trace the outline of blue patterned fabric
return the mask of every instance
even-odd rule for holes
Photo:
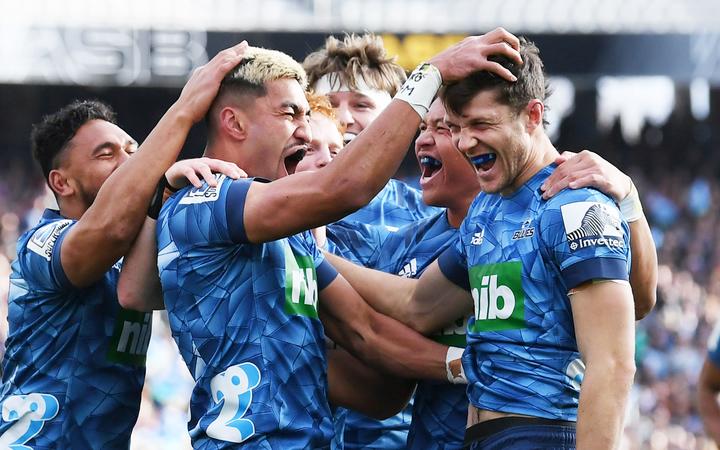
[[[3,384],[1,398],[0,447],[23,449],[74,449],[78,448],[127,449],[133,427],[137,418],[145,372],[145,356],[151,332],[151,314],[123,310],[118,303],[116,291],[120,268],[119,262],[93,285],[80,289],[71,285],[60,263],[60,254],[64,238],[77,221],[62,218],[56,211],[46,210],[39,224],[21,236],[18,242],[18,258],[12,265],[8,311],[9,335],[6,344],[7,350],[3,363]]]
[[[441,268],[449,279],[456,280],[459,269],[468,277],[476,312],[468,324],[468,346],[463,358],[463,365],[469,382],[468,393],[470,401],[478,408],[545,418],[575,421],[584,367],[578,352],[568,291],[584,282],[605,279],[628,280],[630,258],[628,229],[613,200],[593,189],[563,190],[548,201],[542,199],[539,187],[556,166],[547,166],[510,196],[480,194],[473,203],[460,230],[460,240],[440,257]]]
[[[396,416],[382,421],[375,420],[353,411],[342,410],[337,421],[344,426],[344,448],[415,448],[419,449],[442,448],[459,448],[462,444],[467,416],[468,402],[465,387],[447,383],[423,381],[419,383],[413,403]],[[329,251],[368,267],[410,278],[416,278],[447,248],[457,241],[458,230],[451,227],[447,220],[447,213],[442,211],[403,227],[395,232],[388,232],[385,227],[343,223],[328,227]],[[440,332],[433,338],[439,342],[460,347],[465,347],[465,322],[461,318],[458,324]],[[343,429],[336,426],[336,432]]]
[[[207,187],[181,190],[163,206],[158,223],[158,265],[173,336],[196,383],[191,400],[190,432],[194,448],[236,448],[240,442],[243,448],[281,449],[328,448],[333,434],[332,421],[327,399],[327,368],[323,328],[317,315],[318,293],[333,280],[336,274],[323,258],[309,232],[261,244],[248,244],[243,227],[244,202],[252,180],[230,180],[220,175],[217,188]]]
[[[426,205],[422,200],[422,191],[411,187],[399,180],[391,179],[369,204],[357,211],[347,216],[340,221],[345,223],[350,222],[396,228],[412,223],[417,220],[437,214],[442,209]]]

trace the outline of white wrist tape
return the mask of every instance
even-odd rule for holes
[[[633,182],[631,185],[631,192],[619,203],[619,207],[624,218],[629,223],[639,220],[643,215],[643,211],[638,192]]]
[[[447,373],[448,381],[453,384],[467,384],[467,379],[464,372],[462,365],[460,365],[460,372],[458,376],[453,375],[449,362],[461,359],[465,348],[453,347],[449,347],[446,356],[446,369]]]
[[[439,70],[434,66],[428,63],[422,63],[412,72],[406,81],[397,93],[394,98],[406,102],[417,112],[421,119],[424,119],[438,91],[442,84],[442,79]]]

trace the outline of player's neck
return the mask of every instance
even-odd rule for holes
[[[511,195],[526,183],[541,170],[547,166],[553,163],[559,154],[548,137],[543,131],[534,137],[531,147],[527,151],[527,158],[523,166],[518,175],[508,187],[499,193],[505,197]]]
[[[58,200],[58,206],[60,215],[68,219],[79,220],[89,207],[81,202],[79,201],[73,201],[76,199],[65,199],[63,200]]]

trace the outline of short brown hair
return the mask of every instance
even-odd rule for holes
[[[519,65],[505,56],[492,56],[487,59],[500,63],[517,77],[517,82],[510,82],[493,73],[486,71],[478,71],[459,81],[448,85],[441,90],[440,96],[447,110],[457,114],[481,91],[493,90],[497,92],[497,101],[510,107],[517,112],[521,111],[531,100],[538,99],[544,102],[550,93],[545,76],[543,63],[539,55],[539,48],[532,42],[521,36],[520,41],[520,54],[524,64]]]
[[[313,87],[320,78],[330,73],[338,73],[340,82],[352,88],[357,88],[359,84],[358,80],[362,80],[370,87],[388,92],[392,97],[402,85],[406,78],[405,70],[396,62],[396,58],[388,56],[384,47],[382,38],[372,33],[366,33],[362,35],[350,34],[340,40],[331,35],[327,38],[324,47],[312,53],[305,58],[303,65],[308,76],[309,87]]]

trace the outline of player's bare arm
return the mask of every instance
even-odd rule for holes
[[[244,223],[248,240],[256,243],[270,241],[335,221],[367,204],[382,188],[397,169],[420,123],[420,114],[410,105],[411,99],[400,100],[396,98],[373,123],[356,138],[322,171],[311,173],[300,173],[266,184],[254,183],[248,192],[245,205]],[[478,70],[488,70],[511,81],[515,78],[503,67],[486,59],[491,55],[503,55],[520,63],[517,38],[504,30],[498,29],[485,35],[469,37],[431,59],[432,68],[419,72],[418,78],[429,96],[424,107],[426,112],[435,92],[441,83],[458,80]]]
[[[631,288],[625,283],[606,281],[587,284],[574,289],[570,298],[578,347],[586,367],[579,402],[577,426],[577,449],[609,449],[618,448],[621,440],[624,418],[629,394],[635,371],[634,356],[635,328]]]
[[[698,383],[698,408],[703,421],[706,433],[714,440],[716,444],[720,444],[720,405],[718,402],[718,393],[720,393],[720,369],[713,362],[706,358],[701,371]]]
[[[545,182],[544,197],[548,198],[567,187],[574,189],[585,187],[594,187],[609,195],[620,205],[630,202],[632,216],[628,222],[630,230],[630,238],[632,261],[630,279],[635,305],[635,316],[637,321],[649,313],[656,303],[657,275],[658,268],[656,248],[649,225],[642,209],[631,179],[613,165],[595,153],[584,149],[581,153],[563,152],[555,161],[559,166]]]
[[[155,190],[158,181],[175,160],[192,125],[202,119],[216,93],[223,76],[240,61],[248,43],[244,42],[221,52],[206,65],[196,69],[177,100],[160,120],[134,156],[117,168],[100,189],[94,202],[65,237],[61,250],[61,260],[64,271],[72,284],[78,287],[88,286],[102,277],[113,264],[127,252],[143,223],[149,202]]]
[[[329,401],[331,405],[348,408],[377,419],[384,419],[395,415],[405,407],[412,396],[416,385],[415,381],[392,376],[384,372],[369,367],[342,348],[338,347],[327,351],[328,363],[328,383]]]
[[[120,277],[118,281],[118,300],[123,308],[141,311],[161,310],[165,308],[157,266],[157,245],[156,232],[157,220],[147,216],[138,235],[124,259]],[[165,174],[170,189],[175,190],[182,188],[189,183],[198,188],[202,186],[202,180],[212,186],[217,186],[217,180],[214,173],[220,173],[234,179],[247,176],[244,172],[233,163],[204,157],[179,161],[172,165]],[[165,189],[165,194],[170,195],[169,189]]]
[[[333,282],[320,292],[320,303],[319,314],[327,335],[335,342],[367,364],[387,371],[399,377],[447,380],[446,356],[448,347],[430,340],[396,320],[379,313],[369,306],[342,276],[338,276]]]
[[[363,267],[332,254],[326,253],[326,257],[332,264],[347,280],[363,299],[378,311],[402,322],[422,334],[429,334],[451,323],[459,317],[471,312],[473,304],[469,293],[446,278],[435,260],[423,273],[419,279],[411,279]]]

